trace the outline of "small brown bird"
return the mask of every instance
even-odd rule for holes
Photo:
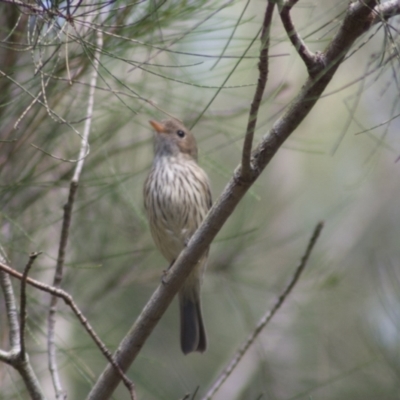
[[[152,236],[157,247],[162,254],[172,265],[191,237],[203,220],[211,206],[212,202],[209,180],[205,172],[197,163],[197,146],[193,134],[177,120],[165,120],[161,122],[149,121],[155,130],[154,151],[155,155],[151,171],[144,184],[144,202],[147,215],[149,220]],[[181,348],[184,354],[196,351],[204,352],[207,346],[205,330],[202,317],[200,301],[200,289],[202,278],[207,263],[208,249],[189,275],[179,293],[180,315],[180,329]]]

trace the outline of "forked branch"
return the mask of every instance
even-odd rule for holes
[[[318,65],[318,59],[315,54],[310,51],[305,43],[297,31],[292,21],[291,15],[290,13],[292,8],[299,0],[287,0],[279,2],[280,14],[281,20],[287,34],[290,40],[301,58],[304,62],[306,66],[310,76],[314,75],[319,70],[316,68]]]
[[[40,290],[48,293],[63,300],[67,306],[69,306],[76,316],[84,328],[96,344],[109,363],[115,368],[116,372],[120,377],[129,391],[132,400],[136,399],[134,383],[127,377],[119,366],[115,361],[112,355],[95,331],[74,301],[71,295],[63,290],[46,284],[23,275],[3,262],[0,261],[0,276],[6,276],[10,275],[22,281],[25,280],[26,283]]]
[[[21,303],[21,324],[19,324],[18,318],[18,314],[15,296],[9,275],[5,271],[0,271],[0,283],[5,299],[5,304],[9,329],[10,351],[0,350],[0,360],[10,365],[16,369],[22,378],[29,394],[30,398],[34,400],[45,400],[45,396],[35,373],[30,362],[24,349],[24,330],[22,321],[22,317],[25,313],[25,307]],[[34,259],[30,258],[26,270],[32,265]],[[4,259],[0,253],[0,264]],[[21,294],[21,299],[25,296]],[[0,246],[0,251],[2,250]]]

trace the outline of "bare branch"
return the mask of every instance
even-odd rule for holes
[[[54,287],[59,288],[62,282],[66,248],[68,240],[72,211],[79,180],[83,167],[84,162],[89,149],[89,141],[88,143],[93,112],[95,87],[97,82],[99,64],[101,52],[103,45],[103,37],[101,32],[97,30],[97,41],[93,64],[93,71],[90,84],[87,112],[83,134],[81,138],[81,145],[78,160],[73,177],[71,181],[69,195],[67,203],[64,208],[64,214],[60,241],[56,269],[53,284]],[[55,343],[55,330],[57,306],[57,297],[53,296],[51,299],[48,317],[48,349],[47,347],[48,354],[49,366],[56,394],[56,398],[66,399],[66,394],[62,388],[58,372]]]
[[[7,319],[9,327],[9,343],[11,348],[10,352],[0,352],[0,361],[8,362],[10,355],[18,355],[20,351],[20,330],[19,326],[18,313],[15,296],[9,275],[1,271],[0,274],[0,285],[2,289],[5,300],[5,306],[7,315]],[[0,262],[5,262],[6,260],[5,252],[2,246],[0,244]]]
[[[220,375],[214,384],[203,398],[203,400],[208,400],[212,398],[226,380],[231,374],[254,341],[276,313],[282,305],[298,281],[305,268],[311,253],[319,237],[323,227],[323,222],[319,222],[314,229],[313,233],[309,241],[305,252],[299,264],[286,287],[276,300],[273,306],[260,320],[254,330],[240,347],[228,365]]]
[[[309,113],[331,80],[344,57],[356,39],[369,29],[373,20],[376,10],[371,11],[370,7],[374,5],[375,1],[369,0],[364,2],[358,1],[351,4],[340,28],[324,53],[319,56],[322,62],[317,65],[324,65],[315,76],[308,78],[298,95],[252,153],[252,161],[253,167],[251,176],[242,180],[242,171],[240,165],[236,169],[233,176],[199,228],[192,237],[187,246],[181,253],[169,271],[164,283],[158,287],[126,336],[121,342],[115,355],[116,360],[125,372],[134,360],[150,334],[169,305],[193,267],[214,238],[245,194],[262,172],[285,141]],[[108,399],[119,383],[119,378],[110,364],[102,373],[89,395],[87,399],[96,400]]]
[[[18,318],[18,313],[15,298],[15,296],[11,282],[8,275],[4,273],[0,273],[0,283],[4,295],[5,301],[6,310],[10,333],[9,334],[9,338],[10,346],[13,352],[18,353],[20,349],[20,339],[19,334],[20,334]]]
[[[18,321],[18,314],[15,299],[15,297],[9,276],[6,272],[2,271],[0,273],[0,284],[4,294],[7,314],[10,331],[9,336],[11,350],[7,351],[0,350],[0,360],[14,367],[19,373],[23,379],[30,396],[34,400],[46,400],[39,382],[29,362],[27,354],[22,355],[21,346],[21,340],[20,329]],[[0,263],[3,263],[3,258],[0,254]]]
[[[285,0],[282,5],[282,1],[277,3],[280,4],[280,14],[282,23],[288,35],[288,36],[299,55],[304,62],[311,77],[315,73],[315,69],[317,62],[317,58],[309,49],[296,30],[291,18],[290,12],[292,8],[299,0]]]
[[[27,359],[18,361],[15,365],[13,365],[15,369],[19,372],[29,393],[31,400],[46,400],[46,398],[38,380],[29,361],[28,357],[25,358]]]
[[[269,46],[270,30],[273,13],[275,5],[275,1],[268,1],[265,13],[261,36],[261,44],[260,57],[258,66],[259,70],[259,74],[258,83],[251,106],[249,116],[243,147],[242,156],[242,176],[245,177],[250,173],[251,167],[250,160],[254,134],[257,122],[258,113],[267,81],[268,74]]]
[[[55,330],[57,306],[57,299],[56,295],[51,297],[48,319],[48,326],[47,347],[49,368],[56,394],[56,399],[66,399],[67,395],[62,388],[57,366],[55,342]],[[63,275],[63,269],[65,258],[65,252],[68,239],[72,210],[76,192],[78,186],[76,182],[71,182],[70,187],[69,195],[67,203],[64,207],[64,212],[62,228],[55,274],[53,282],[53,286],[57,288],[60,287]]]
[[[82,137],[80,152],[78,158],[79,160],[76,166],[72,180],[72,182],[79,182],[80,175],[82,171],[85,157],[88,153],[89,145],[88,139],[89,137],[93,113],[94,100],[94,96],[97,82],[99,65],[101,52],[103,47],[103,34],[99,29],[96,33],[97,36],[96,51],[94,55],[93,66],[93,71],[90,83],[89,96],[84,129]]]
[[[37,256],[41,254],[40,252],[30,253],[28,264],[25,267],[21,282],[20,299],[20,335],[19,333],[20,339],[20,355],[23,360],[27,359],[26,358],[25,341],[25,328],[27,312],[26,309],[26,281],[30,270]]]
[[[374,15],[372,23],[374,24],[383,21],[400,14],[400,1],[398,0],[389,0],[375,7],[374,11]]]
[[[129,391],[132,399],[136,399],[135,391],[133,382],[127,377],[113,358],[113,356],[98,336],[95,331],[74,301],[70,294],[59,288],[54,287],[26,276],[26,283],[40,290],[62,299],[66,305],[70,307],[82,325],[101,351],[105,357],[114,367]],[[24,278],[22,274],[4,263],[5,262],[0,261],[0,271],[21,280]]]

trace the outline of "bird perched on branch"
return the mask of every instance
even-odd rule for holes
[[[154,159],[151,171],[145,182],[144,189],[144,202],[152,236],[157,247],[162,254],[172,265],[193,234],[202,222],[212,204],[209,180],[205,172],[197,163],[197,148],[196,141],[192,133],[178,120],[172,119],[159,122],[149,121],[156,132],[154,140]],[[179,292],[180,318],[180,332],[181,348],[184,354],[196,351],[204,352],[207,346],[206,335],[201,311],[200,296],[200,286],[207,262],[208,254],[208,249],[197,263],[186,280]]]

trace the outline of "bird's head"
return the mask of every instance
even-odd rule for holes
[[[197,146],[196,141],[192,133],[182,123],[177,120],[171,119],[170,119],[159,122],[153,120],[149,121],[156,132],[155,139],[155,157],[170,156],[178,157],[180,154],[197,160]]]

